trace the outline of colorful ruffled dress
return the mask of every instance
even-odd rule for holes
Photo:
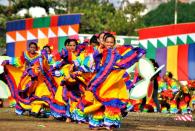
[[[25,111],[27,110],[34,113],[38,114],[43,107],[45,106],[49,106],[50,100],[50,96],[51,98],[54,93],[53,89],[54,89],[56,85],[55,84],[50,76],[50,74],[48,74],[49,66],[45,57],[40,55],[37,53],[33,55],[31,54],[28,51],[23,53],[23,55],[19,58],[12,58],[9,61],[8,65],[5,66],[5,72],[7,81],[12,95],[16,100],[17,103],[15,107],[16,108],[16,112],[17,114],[21,114]]]
[[[60,53],[60,56],[62,60],[57,65],[56,63],[55,67],[60,73],[61,74],[60,77],[54,77],[58,84],[57,90],[55,96],[51,105],[51,111],[52,115],[56,118],[73,118],[74,116],[73,111],[76,107],[81,95],[79,87],[79,85],[76,80],[70,77],[71,78],[66,79],[67,76],[70,76],[69,69],[73,66],[72,63],[76,58],[76,57],[75,53],[73,53],[64,48]]]
[[[96,65],[96,73],[91,80],[88,86],[88,89],[92,92],[95,99],[94,101],[93,108],[92,108],[87,112],[92,114],[92,119],[90,123],[91,126],[96,126],[97,120],[97,118],[101,118],[100,116],[95,118],[95,117],[94,113],[99,112],[96,114],[100,114],[98,109],[104,108],[103,116],[103,125],[105,126],[112,127],[112,126],[116,127],[120,127],[121,115],[121,110],[123,110],[128,105],[125,103],[129,101],[129,85],[128,81],[126,81],[127,76],[126,69],[133,65],[136,62],[142,57],[145,52],[145,51],[139,48],[132,48],[123,46],[119,48],[122,49],[123,47],[123,52],[119,54],[119,50],[115,49],[107,49],[103,51],[103,53],[94,52],[94,58]],[[88,107],[85,107],[84,109],[84,113],[85,111]],[[103,104],[100,107],[99,103]],[[97,102],[98,100],[98,104],[96,104]]]

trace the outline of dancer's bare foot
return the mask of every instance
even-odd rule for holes
[[[71,121],[70,117],[69,119],[68,117],[66,120],[66,123],[70,123]]]
[[[54,117],[53,116],[49,116],[48,119],[50,120],[54,120]]]
[[[107,130],[112,131],[114,130],[114,127],[106,127]]]

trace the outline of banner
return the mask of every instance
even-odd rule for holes
[[[71,14],[69,15],[59,15],[37,18],[31,18],[7,22],[6,27],[6,44],[7,42],[6,49],[6,53],[7,55],[12,57],[16,57],[20,56],[23,51],[27,50],[29,42],[33,41],[37,43],[40,49],[44,46],[47,45],[52,46],[54,51],[60,51],[64,46],[64,42],[67,38],[71,36],[78,35],[79,29],[80,18],[81,14]]]
[[[139,46],[146,49],[147,52],[146,55],[147,58],[155,59],[158,63],[160,65],[165,64],[166,69],[165,67],[164,69],[161,73],[161,75],[165,74],[166,71],[169,71],[173,73],[173,77],[179,80],[195,80],[195,27],[195,23],[186,23],[182,24],[154,27],[141,29],[138,31],[139,35]]]

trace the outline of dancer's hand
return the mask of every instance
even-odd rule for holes
[[[4,60],[1,65],[4,66],[9,64],[9,61],[8,60]]]

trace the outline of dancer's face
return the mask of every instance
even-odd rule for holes
[[[115,38],[110,37],[106,38],[105,43],[104,42],[105,47],[109,49],[110,47],[112,49],[114,46],[115,44],[114,39]]]
[[[51,51],[49,47],[45,47],[47,48],[44,48],[48,54],[51,54]]]
[[[32,44],[29,46],[29,50],[31,54],[35,54],[37,49],[36,45]]]
[[[76,43],[73,41],[72,41],[68,44],[68,48],[73,52],[76,51]]]

